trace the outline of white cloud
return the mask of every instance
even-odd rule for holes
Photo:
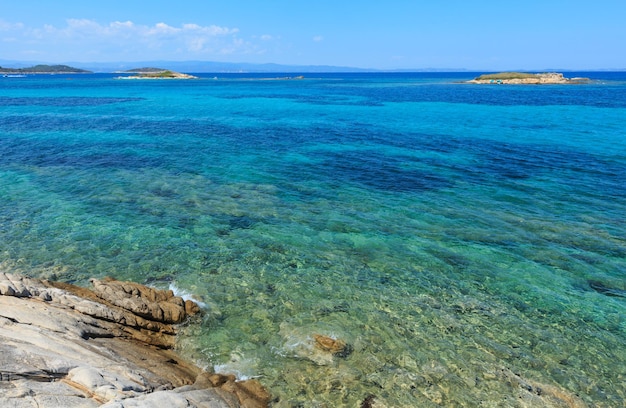
[[[160,36],[175,35],[183,29],[176,28],[161,22],[156,24],[152,27],[139,26],[137,30],[136,29],[136,34],[147,36]]]
[[[129,21],[123,22],[115,21],[117,22],[110,23],[111,27],[120,28],[125,28],[132,29],[134,25],[133,22]]]
[[[3,32],[3,34],[0,38],[0,42],[9,43],[16,43],[20,40],[16,34],[24,28],[23,23],[10,23],[0,19],[0,32]]]
[[[21,23],[11,23],[0,19],[0,31],[5,31],[22,30],[25,26]]]
[[[198,37],[190,40],[189,39],[188,46],[191,51],[197,52],[201,52],[204,49],[206,41],[202,38]]]
[[[91,58],[98,55],[108,59],[132,56],[136,58],[163,58],[177,55],[181,57],[205,57],[214,54],[245,52],[250,45],[237,37],[239,29],[214,25],[202,26],[194,23],[190,23],[174,26],[161,22],[151,25],[136,24],[131,21],[116,21],[104,24],[88,19],[68,19],[65,26],[46,25],[32,29],[19,23],[10,23],[0,20],[0,31],[8,33],[2,37],[13,39],[12,43],[28,44],[30,50],[39,50],[41,55],[49,54],[69,60],[79,60],[88,52]]]
[[[320,42],[324,40],[323,36],[319,35],[317,35],[312,38],[312,40],[315,42]]]
[[[98,30],[101,26],[93,20],[85,19],[67,19],[67,25],[68,29],[73,30],[81,30],[92,31]]]

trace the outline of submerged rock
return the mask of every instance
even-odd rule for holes
[[[281,323],[280,334],[284,337],[285,341],[283,347],[283,351],[287,355],[308,360],[320,366],[331,365],[339,358],[346,358],[354,351],[354,347],[347,342],[333,335],[324,335],[315,333],[311,334],[312,331],[310,327],[302,327],[296,326],[286,323]]]
[[[313,336],[315,341],[315,346],[320,349],[334,354],[343,350],[346,345],[344,341],[338,339],[334,339],[328,336],[316,334]]]
[[[354,348],[341,339],[335,339],[331,337],[317,334],[313,335],[315,342],[315,347],[323,351],[330,353],[333,357],[345,358],[351,354]]]
[[[626,298],[626,290],[620,288],[612,287],[599,281],[593,280],[589,280],[588,283],[590,287],[595,291],[601,294],[612,297],[617,297]]]
[[[206,372],[181,358],[172,350],[176,328],[172,325],[199,311],[197,307],[173,295],[172,291],[163,291],[128,282],[109,280],[93,280],[94,290],[56,282],[42,281],[0,272],[0,406],[23,407],[159,407],[185,406],[190,407],[266,407],[271,397],[257,380],[236,381],[235,377]]]

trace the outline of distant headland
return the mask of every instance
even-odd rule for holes
[[[125,71],[121,73],[129,73],[134,75],[126,76],[122,76],[116,78],[120,79],[196,79],[197,77],[187,74],[177,72],[170,70],[159,68],[137,68]]]
[[[466,83],[485,84],[579,84],[589,82],[589,78],[576,77],[572,78],[567,78],[561,73],[531,73],[509,72],[500,72],[502,73],[485,74],[468,81]]]
[[[8,68],[0,67],[0,74],[65,74],[72,73],[70,74],[81,73],[92,73],[91,71],[80,69],[65,65],[50,65],[41,64],[30,67],[22,68]]]

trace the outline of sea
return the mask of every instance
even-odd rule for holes
[[[624,407],[626,399],[626,72],[567,72],[566,77],[590,77],[589,83],[566,85],[480,85],[463,83],[480,73],[413,73],[198,74],[196,80],[119,80],[116,74],[66,74],[0,78],[0,270],[89,286],[89,278],[109,276],[171,290],[199,301],[205,313],[181,326],[177,350],[204,368],[260,381],[272,394],[272,407]]]

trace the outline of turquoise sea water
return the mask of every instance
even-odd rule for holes
[[[122,81],[106,75],[0,78],[0,268],[86,285],[89,277],[114,276],[192,294],[205,303],[205,316],[183,328],[179,347],[183,353],[207,367],[258,379],[274,393],[276,407],[359,406],[368,395],[385,406],[547,406],[552,401],[576,401],[601,408],[626,405],[626,73],[585,73],[595,81],[585,85],[522,86],[458,84],[475,74],[434,74],[308,74],[303,80],[270,80],[284,75],[204,75],[193,81],[156,80]],[[315,348],[314,335],[336,337],[349,345],[334,357]]]

